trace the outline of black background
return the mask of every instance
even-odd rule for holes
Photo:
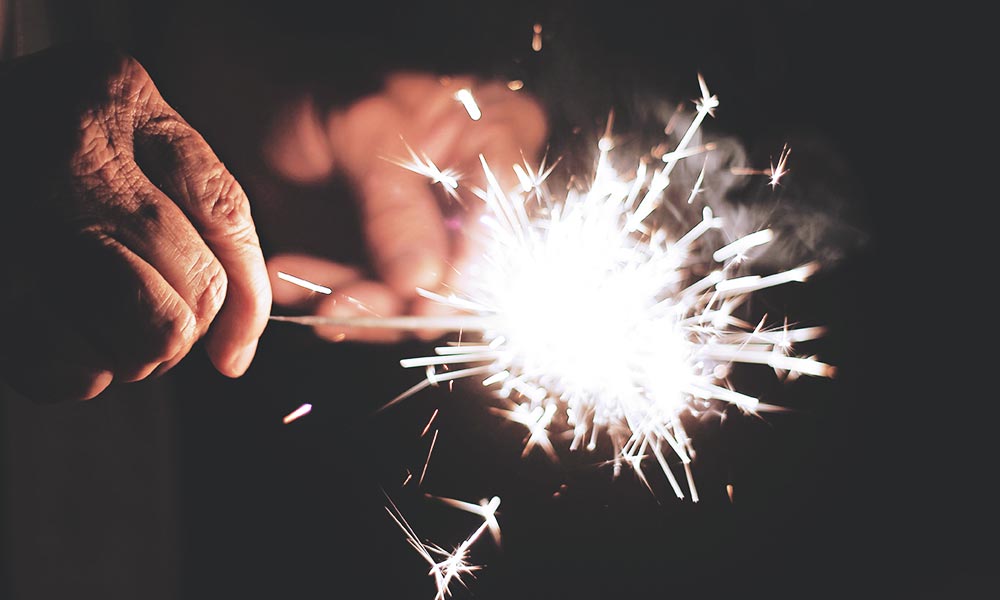
[[[176,393],[181,592],[184,597],[434,597],[425,566],[383,511],[385,489],[421,535],[445,546],[455,545],[478,524],[475,518],[424,500],[422,492],[470,500],[501,495],[502,551],[485,540],[473,547],[472,559],[488,565],[459,597],[588,598],[761,595],[806,597],[891,595],[968,597],[996,586],[989,441],[989,368],[954,351],[978,324],[937,299],[965,286],[971,258],[945,256],[965,241],[957,194],[935,187],[953,171],[925,152],[952,144],[952,122],[975,118],[952,100],[966,93],[949,40],[977,20],[950,6],[926,14],[859,4],[806,2],[702,3],[417,3],[399,6],[370,1],[350,8],[290,0],[265,7],[179,2],[168,16],[149,6],[135,9],[135,22],[150,32],[132,46],[167,98],[209,140],[249,192],[267,252],[302,248],[342,259],[359,245],[342,207],[349,204],[340,185],[302,190],[277,181],[260,165],[255,152],[266,115],[289,90],[319,85],[328,101],[342,104],[373,89],[380,73],[403,67],[523,78],[551,112],[554,140],[570,139],[573,126],[595,132],[610,106],[618,110],[623,128],[638,122],[649,98],[689,99],[696,96],[695,73],[702,72],[723,102],[713,127],[741,138],[756,161],[764,164],[785,139],[811,140],[822,150],[800,168],[830,186],[820,191],[865,241],[806,285],[763,294],[755,309],[826,324],[832,333],[815,348],[840,370],[835,381],[802,380],[784,387],[757,372],[741,376],[750,390],[796,411],[756,419],[732,414],[723,424],[706,422],[695,432],[702,503],[678,502],[651,466],[653,496],[627,470],[614,482],[596,455],[568,455],[556,466],[539,454],[520,459],[522,429],[488,413],[489,401],[470,386],[424,392],[385,414],[372,411],[418,378],[396,367],[397,359],[427,352],[421,343],[376,347],[322,344],[292,326],[270,326],[249,374],[238,381],[223,380],[199,352],[169,376]],[[422,489],[399,487],[408,469],[419,474],[428,446],[420,431],[436,407],[440,437]],[[280,418],[304,401],[315,405],[312,414],[288,427]],[[545,45],[537,56],[528,51],[532,23],[544,23]],[[808,203],[809,184],[801,181],[782,201]],[[984,382],[978,395],[960,385],[976,378]],[[725,494],[725,484],[734,484],[734,503]]]

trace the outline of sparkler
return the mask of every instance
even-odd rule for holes
[[[770,409],[757,398],[734,390],[726,379],[733,363],[767,365],[780,375],[832,377],[834,368],[811,357],[795,356],[792,345],[822,337],[823,327],[753,326],[734,315],[754,291],[808,279],[819,268],[814,262],[766,276],[745,273],[755,251],[773,241],[774,233],[766,227],[712,248],[711,239],[722,238],[725,221],[706,205],[694,226],[682,228],[680,222],[652,223],[671,183],[670,176],[680,161],[715,150],[713,145],[690,146],[705,118],[713,115],[720,102],[699,74],[700,98],[695,102],[696,114],[675,147],[662,155],[662,166],[649,173],[644,161],[625,177],[612,166],[611,118],[598,146],[595,173],[587,189],[570,188],[562,198],[552,194],[546,181],[553,167],[518,165],[513,169],[520,185],[514,190],[503,190],[489,164],[480,156],[486,187],[470,190],[486,205],[478,233],[484,253],[464,269],[461,285],[446,295],[420,290],[420,295],[455,309],[460,314],[442,317],[350,318],[297,317],[281,319],[304,323],[463,331],[463,341],[438,346],[434,355],[403,359],[403,368],[425,368],[426,378],[387,404],[391,405],[431,385],[463,378],[478,378],[508,405],[494,412],[527,428],[524,455],[537,448],[554,459],[558,455],[549,437],[553,427],[565,425],[572,450],[595,450],[603,439],[611,441],[613,473],[628,465],[648,488],[643,462],[655,461],[677,497],[699,499],[691,467],[695,449],[681,417],[717,413],[719,405],[731,404],[748,414]],[[441,183],[443,179],[411,150],[412,163],[401,165]],[[787,171],[788,147],[767,173],[775,186]],[[693,204],[703,190],[705,172],[703,168],[685,203]],[[683,470],[686,493],[674,471]]]

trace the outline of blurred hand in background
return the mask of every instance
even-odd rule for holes
[[[387,316],[403,314],[428,315],[441,312],[445,308],[416,296],[417,287],[436,291],[453,280],[468,249],[460,224],[469,223],[480,213],[481,200],[465,191],[472,186],[486,187],[479,156],[483,155],[506,190],[517,184],[512,165],[536,159],[546,139],[546,120],[540,105],[525,93],[512,91],[502,82],[479,82],[463,77],[441,78],[425,74],[403,73],[388,77],[381,92],[327,113],[308,96],[298,99],[282,111],[265,143],[264,154],[271,168],[290,181],[312,185],[338,174],[345,176],[355,190],[374,277],[367,277],[359,265],[347,265],[300,254],[276,255],[267,262],[276,304],[311,314],[345,317],[368,314]],[[442,186],[393,162],[410,160],[410,148],[419,155],[426,155],[439,169],[459,173],[461,188],[457,200],[446,193]],[[395,332],[319,326],[317,334],[329,340],[391,341],[399,337]],[[277,279],[279,270],[334,289],[334,293],[324,297]],[[482,116],[475,121],[455,95],[461,89],[471,90]],[[420,337],[433,338],[437,333],[426,331]]]

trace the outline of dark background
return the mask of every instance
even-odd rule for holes
[[[758,369],[736,373],[743,388],[795,411],[758,419],[731,414],[723,423],[704,422],[693,433],[699,454],[695,466],[702,502],[678,502],[650,465],[654,497],[627,470],[614,482],[596,455],[568,455],[556,466],[537,453],[521,460],[522,427],[496,419],[472,386],[425,392],[376,417],[371,412],[419,377],[396,367],[397,359],[427,352],[417,342],[387,347],[324,344],[292,326],[269,326],[249,374],[235,382],[219,377],[199,350],[165,379],[173,439],[165,465],[175,469],[172,516],[179,597],[434,597],[425,566],[383,511],[385,489],[421,535],[444,546],[456,545],[478,524],[475,518],[426,501],[422,492],[468,500],[501,495],[502,552],[485,540],[473,547],[472,560],[488,565],[459,597],[583,598],[762,595],[785,597],[867,596],[966,597],[988,593],[996,584],[989,439],[993,391],[965,391],[960,382],[988,378],[988,366],[956,354],[970,332],[947,334],[960,321],[933,291],[961,287],[971,262],[944,255],[964,241],[956,197],[937,188],[950,169],[925,153],[950,144],[953,98],[966,92],[945,38],[968,27],[940,13],[821,2],[606,3],[590,6],[568,2],[480,4],[470,2],[322,4],[290,0],[265,6],[179,1],[167,12],[141,5],[128,9],[137,34],[123,42],[148,68],[166,98],[206,137],[248,190],[267,253],[297,249],[360,260],[346,192],[339,184],[306,189],[290,186],[269,175],[257,156],[262,127],[278,102],[294,90],[319,89],[324,102],[344,104],[376,88],[380,73],[408,67],[524,79],[550,112],[556,149],[598,131],[610,106],[616,108],[621,131],[648,123],[659,99],[684,100],[697,96],[695,73],[702,72],[723,103],[711,129],[740,137],[756,165],[765,165],[786,139],[794,141],[789,184],[773,194],[752,186],[739,191],[744,200],[776,199],[790,210],[833,220],[820,249],[843,255],[810,283],[761,293],[753,310],[826,324],[832,333],[814,349],[840,370],[835,381],[805,379],[783,386]],[[429,442],[419,432],[436,407],[440,437],[422,489],[400,486],[407,469],[419,475]],[[303,402],[314,404],[313,414],[287,427],[280,418]],[[544,51],[530,53],[531,24],[544,23]],[[725,496],[727,482],[735,485],[734,503]]]

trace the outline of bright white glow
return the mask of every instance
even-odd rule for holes
[[[754,397],[732,389],[727,379],[733,363],[761,364],[784,376],[833,376],[834,368],[811,357],[793,356],[793,344],[819,338],[823,328],[779,329],[745,323],[733,314],[752,291],[807,279],[819,268],[813,263],[771,275],[745,275],[749,249],[768,245],[775,237],[770,229],[749,232],[723,247],[708,246],[725,224],[707,205],[691,227],[679,227],[675,218],[664,229],[647,222],[665,196],[676,162],[712,149],[689,147],[699,125],[719,104],[700,76],[696,116],[663,166],[648,174],[643,162],[627,178],[620,175],[608,156],[615,147],[610,125],[600,139],[589,189],[573,188],[556,198],[544,182],[552,168],[517,165],[517,189],[503,190],[489,164],[480,156],[488,188],[471,190],[486,206],[473,246],[484,249],[474,262],[462,268],[462,284],[446,296],[418,289],[420,295],[467,314],[455,317],[454,332],[471,317],[483,319],[472,337],[466,330],[462,342],[436,348],[435,355],[402,360],[403,367],[427,368],[426,380],[392,401],[390,405],[426,386],[474,376],[509,405],[493,411],[526,428],[524,454],[537,448],[554,459],[557,455],[549,429],[563,426],[572,449],[596,449],[602,436],[611,442],[615,475],[625,464],[649,487],[642,463],[655,460],[677,497],[699,501],[691,466],[695,451],[681,417],[719,411],[714,406],[727,402],[749,413],[770,408]],[[686,202],[697,199],[705,174],[703,169]],[[680,464],[685,476],[673,473]]]

